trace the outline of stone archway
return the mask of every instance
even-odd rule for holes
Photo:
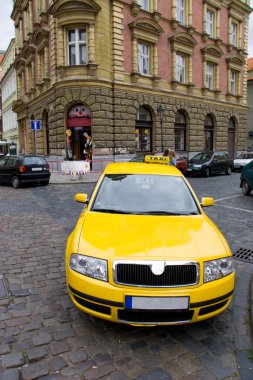
[[[138,110],[135,128],[135,132],[136,150],[138,152],[151,152],[152,150],[152,116],[150,112],[145,106],[141,106]]]
[[[236,125],[235,120],[232,116],[229,120],[228,125],[228,143],[227,148],[229,157],[233,159],[235,158],[235,137]]]

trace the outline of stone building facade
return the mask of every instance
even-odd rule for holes
[[[247,82],[248,90],[248,117],[247,132],[246,147],[252,150],[253,152],[253,57],[248,59],[248,68],[247,66],[248,72]]]
[[[3,77],[0,84],[0,88],[2,96],[2,115],[3,125],[2,138],[12,147],[11,152],[15,153],[18,149],[18,130],[17,115],[12,109],[12,105],[13,101],[15,101],[17,97],[16,72],[13,65],[15,58],[15,40],[16,39],[12,38],[3,58],[2,63]]]
[[[40,154],[63,155],[71,159],[82,159],[86,133],[92,136],[95,156],[161,150],[168,147],[189,155],[204,149],[218,149],[229,150],[231,157],[244,148],[247,119],[247,75],[246,62],[248,39],[248,20],[251,9],[248,0],[175,0],[167,1],[147,0],[15,0],[12,15],[15,24],[17,49],[15,63],[18,87],[18,98],[12,107],[18,116],[20,151],[31,152],[35,150]],[[30,128],[30,120],[41,120],[42,129],[35,133]]]

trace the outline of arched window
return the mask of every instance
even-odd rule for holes
[[[175,150],[178,151],[185,151],[186,149],[186,120],[184,115],[182,111],[177,111],[175,117],[174,129],[175,141]]]
[[[137,151],[146,151],[151,152],[152,150],[152,118],[151,114],[148,109],[142,106],[138,109],[137,116],[135,132],[136,150]]]
[[[204,149],[208,151],[212,151],[213,149],[213,143],[214,127],[213,120],[211,116],[212,115],[207,115],[205,119],[204,126],[204,132],[205,144]]]
[[[235,156],[235,131],[236,127],[234,118],[232,117],[231,117],[228,124],[228,150],[229,158],[232,158],[232,160]]]

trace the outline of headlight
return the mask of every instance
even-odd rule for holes
[[[83,255],[77,254],[72,254],[70,260],[69,264],[71,269],[84,275],[90,277],[100,280],[104,281],[108,281],[108,277],[107,262],[108,261],[104,260]]]
[[[192,166],[195,168],[201,168],[202,166],[203,165],[195,164]]]
[[[204,282],[207,282],[219,279],[224,277],[232,273],[234,270],[233,260],[232,257],[229,257],[225,258],[214,260],[204,262]]]

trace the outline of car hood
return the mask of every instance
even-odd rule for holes
[[[87,255],[100,258],[106,258],[110,260],[119,259],[165,259],[169,260],[190,259],[201,259],[215,256],[219,257],[228,254],[229,250],[225,240],[217,228],[206,215],[188,216],[150,216],[111,214],[87,212],[81,231],[79,243],[78,252]]]

